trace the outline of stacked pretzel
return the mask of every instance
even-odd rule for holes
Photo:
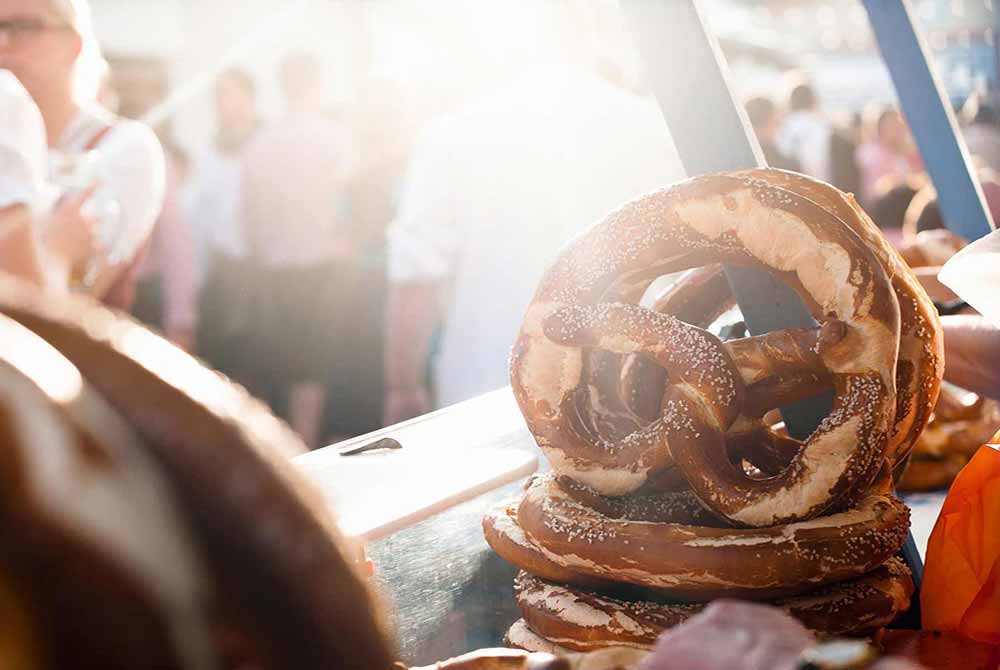
[[[554,470],[531,483],[520,502],[494,511],[483,520],[487,540],[499,554],[522,570],[514,587],[524,617],[508,634],[513,645],[537,649],[542,642],[582,651],[613,646],[649,647],[661,631],[690,617],[712,598],[731,597],[772,601],[821,635],[862,635],[888,624],[908,603],[913,586],[905,566],[895,557],[908,532],[909,511],[892,493],[892,485],[935,405],[942,373],[942,341],[935,309],[908,268],[851,198],[823,183],[782,171],[757,170],[696,178],[629,203],[573,241],[544,276],[529,307],[511,357],[511,385],[528,426]],[[706,329],[734,304],[721,264],[760,268],[795,289],[820,325],[724,342]],[[773,409],[829,390],[835,392],[831,412],[805,441],[795,440],[765,418]],[[661,295],[650,295],[649,286],[657,277],[687,271]]]

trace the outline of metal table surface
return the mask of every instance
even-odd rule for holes
[[[396,634],[402,661],[412,664],[427,664],[477,648],[497,646],[511,623],[520,617],[515,604],[512,587],[515,570],[491,552],[483,538],[480,519],[489,508],[520,493],[523,480],[479,496],[403,530],[368,544],[367,552],[375,567],[374,581]],[[493,393],[474,406],[484,439],[477,439],[475,434],[465,436],[469,459],[475,459],[476,450],[497,448],[496,435],[503,435],[504,448],[540,454],[525,426],[517,417],[510,391]],[[940,493],[913,497],[913,533],[922,551],[944,497]],[[430,429],[440,425],[442,443],[454,437],[445,433],[455,424],[453,415],[469,407],[460,405],[435,414],[428,422]],[[392,435],[392,428],[379,433]]]
[[[481,519],[486,511],[500,502],[515,497],[523,488],[526,478],[486,493],[403,530],[368,544],[367,553],[375,568],[374,582],[388,612],[402,660],[410,664],[428,664],[473,649],[498,645],[510,624],[518,618],[512,585],[516,570],[491,552],[483,537]],[[498,448],[518,450],[537,455],[546,469],[541,453],[520,417],[510,389],[485,396],[476,404],[479,429],[465,437],[470,462],[475,460],[477,451]],[[446,430],[452,414],[462,412],[471,405],[463,404],[439,412],[429,423],[429,428],[440,426]],[[491,408],[484,412],[482,402],[488,403]],[[502,435],[503,444],[498,446],[497,435]],[[456,462],[453,467],[462,468],[462,462]],[[450,436],[441,435],[442,442]]]

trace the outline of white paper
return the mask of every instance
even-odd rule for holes
[[[950,259],[942,268],[939,274],[939,280],[985,317],[1000,326],[1000,230],[997,230],[969,245]]]

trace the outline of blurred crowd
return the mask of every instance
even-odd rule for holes
[[[474,90],[414,133],[405,100],[393,81],[373,75],[362,82],[350,105],[329,109],[322,59],[307,51],[288,51],[274,74],[284,97],[282,114],[263,119],[253,76],[236,67],[219,74],[211,90],[216,126],[211,144],[186,153],[160,128],[159,147],[146,126],[111,115],[98,101],[114,99],[95,85],[81,94],[80,81],[98,82],[101,71],[82,62],[99,54],[80,0],[2,0],[0,9],[0,90],[7,119],[27,119],[1,141],[0,226],[24,225],[42,240],[41,253],[9,233],[0,243],[0,257],[6,268],[46,285],[60,282],[132,313],[272,404],[312,446],[362,433],[504,386],[508,351],[539,274],[564,241],[631,197],[683,178],[684,172],[654,99],[612,59],[583,48],[580,35],[589,30],[597,43],[607,42],[609,26],[552,21],[573,30],[520,57],[514,52]],[[811,175],[855,194],[890,239],[905,248],[920,230],[942,227],[933,191],[902,113],[891,107],[847,115],[828,109],[805,78],[770,96],[746,100],[746,111],[770,165]],[[972,96],[958,111],[991,208],[1000,208],[1000,130],[996,111],[985,96]],[[79,158],[93,154],[104,166],[98,176],[48,194],[60,171],[79,176]],[[37,167],[31,137],[48,149],[47,169]],[[34,102],[42,121],[26,111]]]
[[[562,242],[623,200],[684,176],[654,103],[606,71],[554,61],[532,70],[430,122],[416,138],[393,136],[392,108],[399,98],[389,81],[371,81],[356,113],[324,114],[317,62],[307,54],[293,53],[284,60],[279,74],[289,107],[285,116],[265,124],[257,117],[253,80],[239,69],[223,73],[213,90],[218,126],[215,145],[192,163],[175,151],[167,152],[177,178],[153,239],[159,269],[141,283],[135,313],[265,398],[315,444],[364,432],[469,398],[506,384],[506,354],[538,275]],[[792,80],[786,95],[747,99],[746,110],[770,165],[809,174],[854,194],[889,238],[902,247],[913,243],[919,231],[944,227],[931,185],[903,115],[894,107],[868,109],[844,119],[824,108],[809,83]],[[990,206],[1000,208],[1000,184],[993,171],[1000,162],[1000,129],[993,107],[977,95],[957,110]]]
[[[393,84],[375,78],[366,82],[353,110],[327,109],[322,62],[314,53],[293,50],[284,56],[276,73],[284,99],[284,112],[268,121],[259,116],[255,78],[237,67],[219,74],[212,91],[216,122],[214,142],[195,155],[188,155],[164,137],[168,178],[164,208],[152,234],[132,313],[270,403],[312,446],[377,429],[382,424],[382,329],[386,284],[386,230],[393,218],[408,145],[390,116],[400,113]]]
[[[505,385],[508,350],[540,272],[558,247],[579,229],[628,198],[684,176],[655,105],[628,88],[617,75],[553,57],[524,72],[515,66],[501,85],[470,98],[429,123],[415,138],[400,133],[398,95],[389,81],[369,81],[355,109],[332,114],[322,109],[320,63],[309,54],[294,52],[283,58],[279,74],[287,105],[285,116],[261,123],[256,115],[252,81],[237,69],[220,76],[214,95],[219,131],[216,146],[195,160],[186,182],[176,184],[179,222],[160,221],[162,269],[150,278],[156,299],[136,313],[272,403],[312,445],[372,430]],[[188,251],[167,242],[168,231],[186,226]],[[179,258],[203,258],[200,271]]]
[[[824,109],[812,87],[795,73],[790,78],[787,95],[749,98],[745,104],[747,113],[769,164],[774,167],[796,171],[824,180],[855,196],[876,223],[897,246],[903,247],[912,242],[919,231],[944,228],[936,203],[936,196],[905,118],[895,106],[875,106],[846,116],[836,110]],[[956,108],[960,127],[995,221],[1000,213],[1000,183],[996,172],[1000,167],[1000,117],[988,96],[976,93]]]

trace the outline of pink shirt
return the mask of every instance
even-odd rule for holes
[[[885,176],[890,175],[902,178],[920,171],[922,167],[918,155],[899,154],[891,151],[878,142],[870,142],[860,146],[857,151],[856,159],[861,170],[862,176],[862,201],[870,207],[876,195],[875,187],[880,179]]]
[[[346,219],[346,185],[350,154],[349,133],[337,123],[316,113],[294,112],[271,124],[249,143],[244,156],[244,219],[252,253],[259,262],[271,268],[306,267],[351,254],[353,250]]]
[[[194,329],[197,318],[197,283],[195,258],[196,254],[195,243],[189,223],[183,215],[178,200],[180,183],[178,166],[167,153],[166,170],[166,195],[163,208],[153,231],[148,253],[139,271],[140,278],[159,275],[162,283],[164,329],[169,333],[181,329]]]

